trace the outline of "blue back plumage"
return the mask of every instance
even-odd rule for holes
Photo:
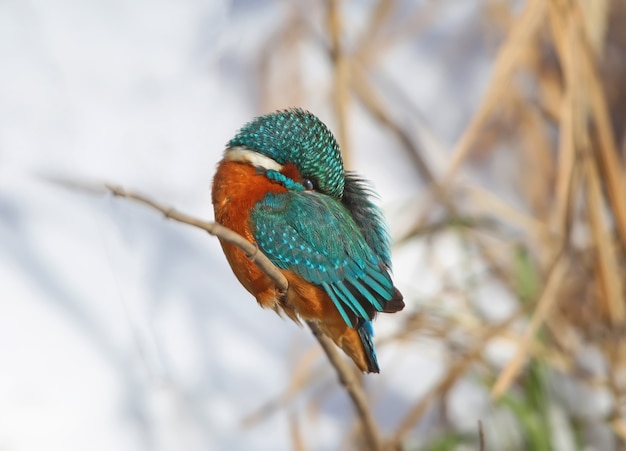
[[[346,208],[334,198],[315,192],[288,192],[281,194],[269,194],[253,209],[251,217],[255,238],[259,247],[279,268],[291,270],[306,280],[324,288],[349,326],[356,327],[363,321],[371,321],[376,311],[383,311],[387,302],[394,297],[394,288],[390,275],[384,268],[385,263],[370,247]]]

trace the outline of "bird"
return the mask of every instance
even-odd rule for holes
[[[280,292],[272,281],[234,244],[220,240],[221,247],[234,274],[244,288],[254,296],[261,307],[271,309],[299,324],[303,321],[312,322],[353,360],[356,366],[364,373],[379,373],[380,369],[374,345],[372,321],[378,312],[393,313],[404,309],[403,297],[392,281],[391,270],[390,234],[381,210],[373,201],[376,195],[369,182],[354,172],[345,170],[339,145],[329,128],[315,115],[303,109],[291,108],[259,116],[244,125],[227,144],[212,182],[212,199],[215,221],[239,234],[252,243],[282,272],[289,284],[287,293]]]

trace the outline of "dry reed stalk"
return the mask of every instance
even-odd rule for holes
[[[519,210],[500,198],[497,194],[481,187],[471,184],[461,186],[467,196],[468,200],[478,213],[482,212],[486,213],[490,213],[494,216],[500,218],[512,227],[523,231],[524,235],[541,241],[546,242],[557,240],[559,236],[551,232],[545,223]]]
[[[442,222],[442,229],[458,216],[458,202],[450,188],[457,172],[479,147],[486,154],[507,140],[516,144],[514,157],[523,162],[530,174],[519,180],[526,204],[519,208],[512,208],[495,194],[483,193],[472,186],[462,202],[521,232],[519,240],[527,246],[545,283],[525,333],[518,341],[518,353],[502,372],[493,390],[494,395],[500,394],[512,384],[528,354],[548,362],[550,366],[570,373],[579,380],[589,382],[589,376],[580,372],[572,356],[593,338],[593,327],[606,328],[596,306],[601,306],[609,319],[607,333],[613,337],[610,345],[601,341],[606,358],[614,361],[613,376],[622,370],[626,357],[619,352],[625,341],[614,326],[624,321],[624,269],[622,265],[626,243],[626,172],[618,152],[605,92],[598,70],[607,31],[608,0],[585,2],[574,0],[529,0],[515,19],[495,62],[489,87],[478,109],[457,144],[442,185],[421,158],[420,149],[371,81],[386,51],[423,28],[427,23],[419,13],[406,19],[393,18],[401,3],[394,0],[379,1],[349,58],[341,50],[342,24],[338,0],[327,0],[326,7],[334,90],[349,96],[354,94],[368,113],[383,127],[394,135],[406,151],[410,152],[420,175],[433,184],[435,197],[444,205],[448,215]],[[428,334],[445,343],[448,339],[447,329],[454,329],[473,336],[480,316],[468,306],[469,317],[445,318],[444,326],[426,314],[413,314],[388,341],[406,342],[419,334]],[[515,293],[515,270],[510,259],[475,229],[488,227],[474,217],[475,227],[459,227],[461,238],[474,246],[489,268],[489,275]],[[464,367],[454,365],[438,385],[419,401],[397,429],[391,444],[398,447],[432,401],[442,397],[471,364],[481,361],[478,347]],[[433,204],[432,198],[415,229],[435,233],[441,228],[424,225]],[[351,113],[339,96],[334,97],[338,123]],[[536,92],[527,92],[524,85],[511,87],[519,75],[531,77]],[[533,337],[543,323],[552,336],[546,343],[537,343]],[[576,241],[573,232],[590,225],[589,243]],[[615,379],[611,386],[617,400],[623,389]],[[339,125],[340,143],[348,132]],[[620,243],[616,243],[612,219],[615,223]],[[558,127],[558,144],[551,134]],[[564,315],[564,301],[572,312]],[[533,305],[529,304],[518,311],[520,315]],[[435,11],[437,2],[430,2],[430,11]],[[498,17],[508,20],[503,11]],[[531,214],[522,212],[527,205]]]
[[[548,271],[548,275],[542,292],[537,302],[536,307],[531,320],[528,326],[513,358],[500,373],[491,391],[492,398],[496,399],[503,395],[508,389],[519,372],[526,358],[528,348],[535,336],[538,330],[552,310],[558,300],[558,291],[565,277],[568,266],[568,262],[562,251],[558,251],[551,268]]]
[[[459,378],[461,378],[468,371],[470,367],[481,355],[487,343],[492,339],[507,330],[511,325],[515,321],[519,318],[519,311],[506,320],[498,324],[488,327],[470,350],[463,358],[452,365],[438,383],[422,397],[404,417],[387,443],[385,449],[390,451],[402,449],[402,443],[405,437],[421,418],[430,404],[436,399],[440,398],[452,388]]]
[[[609,7],[609,0],[596,0],[592,1],[580,1],[576,4],[580,10],[581,16],[585,29],[585,35],[587,36],[590,47],[596,56],[601,55],[604,46],[604,42],[607,30]]]
[[[245,427],[251,427],[256,425],[279,409],[287,406],[295,397],[301,393],[314,381],[324,377],[324,372],[320,369],[315,369],[315,364],[318,360],[320,355],[320,351],[318,347],[312,348],[300,356],[296,363],[292,365],[292,371],[290,381],[288,385],[281,394],[267,402],[250,414],[246,415],[240,422]]]
[[[535,65],[536,68],[538,88],[538,96],[540,103],[541,112],[547,122],[557,123],[561,121],[562,106],[563,104],[564,88],[561,83],[560,76],[556,68],[540,66],[540,62],[536,62]]]
[[[460,167],[470,154],[473,145],[492,111],[499,106],[501,101],[506,95],[512,75],[517,68],[521,56],[533,41],[544,19],[545,13],[545,0],[529,0],[518,20],[514,22],[513,27],[506,39],[499,52],[494,66],[488,88],[478,109],[474,114],[456,146],[443,179],[443,184],[448,185],[454,177]]]
[[[508,98],[506,94],[510,89],[510,81],[520,63],[531,47],[545,19],[545,0],[529,0],[520,16],[513,24],[512,28],[498,53],[487,90],[478,108],[473,115],[456,145],[445,173],[438,183],[433,185],[431,196],[425,203],[423,213],[416,223],[417,228],[421,227],[426,222],[427,214],[433,207],[433,200],[444,203],[456,174],[466,159],[470,156],[480,133],[491,118],[491,114],[498,108],[502,107],[502,100]]]
[[[565,91],[560,116],[559,145],[556,186],[556,206],[553,219],[557,233],[564,237],[568,237],[571,226],[572,203],[573,193],[572,189],[576,164],[576,154],[574,144],[574,137],[575,85],[570,75],[572,71],[566,69],[573,65],[573,50],[571,45],[557,44],[556,48],[562,48],[562,58],[565,75]],[[555,28],[556,42],[561,43],[563,39],[563,33],[559,28]]]
[[[597,70],[597,61],[590,46],[589,39],[583,32],[584,28],[582,23],[583,19],[582,13],[579,8],[575,8],[571,18],[577,25],[580,53],[581,77],[589,95],[590,113],[597,135],[599,152],[595,153],[598,158],[602,174],[606,181],[608,196],[616,221],[622,244],[626,247],[626,181],[624,177],[624,169],[618,158],[619,153],[614,139],[611,122],[604,92]]]
[[[342,21],[340,7],[340,0],[326,0],[327,14],[327,25],[330,38],[330,46],[329,51],[334,73],[333,78],[333,85],[334,87],[332,96],[337,122],[337,138],[342,150],[342,155],[344,164],[347,168],[351,168],[352,164],[352,156],[348,125],[348,119],[350,103],[350,90],[348,85],[349,77],[349,59],[345,54],[342,47]]]
[[[544,223],[548,219],[552,206],[552,199],[545,194],[550,191],[553,184],[556,172],[555,161],[551,151],[551,143],[545,133],[543,119],[538,109],[531,106],[524,107],[520,106],[519,134],[520,146],[527,151],[521,153],[525,161],[524,170],[520,177],[525,178],[529,176],[530,180],[520,180],[524,196],[529,202],[531,211]],[[549,244],[549,241],[544,241],[544,244]]]
[[[626,422],[624,419],[620,418],[616,418],[610,423],[613,430],[622,442],[626,442]]]
[[[485,451],[486,447],[485,437],[484,434],[483,425],[481,420],[478,420],[479,438],[479,450],[481,451]]]
[[[381,30],[389,19],[393,12],[396,2],[395,0],[380,0],[374,8],[368,22],[360,36],[354,54],[355,58],[371,61],[374,58],[380,54],[375,49],[376,45],[380,40],[380,34]]]
[[[550,340],[546,345],[554,348],[564,360],[565,366],[560,368],[564,374],[571,374],[580,373],[578,362],[576,360],[576,356],[580,355],[581,350],[583,346],[583,341],[578,331],[572,326],[571,321],[567,318],[557,309],[545,321],[546,329],[550,335]],[[584,378],[589,381],[589,376]],[[562,295],[566,298],[566,295]]]
[[[413,14],[408,15],[408,18],[400,23],[395,22],[390,24],[393,10],[402,7],[397,0],[381,0],[375,9],[367,26],[362,33],[355,50],[353,59],[358,60],[369,70],[373,70],[377,61],[396,44],[400,44],[409,39],[414,39],[427,25],[432,24],[441,5],[441,2],[429,2],[417,8]],[[392,27],[393,31],[385,34],[383,30],[384,26]]]
[[[434,174],[423,157],[420,149],[415,143],[408,133],[396,122],[384,107],[379,97],[367,79],[364,70],[355,69],[353,72],[353,88],[356,95],[368,112],[384,127],[393,133],[402,145],[402,148],[412,161],[421,177],[425,180],[427,184],[432,184],[435,180]]]
[[[292,441],[293,450],[298,451],[306,451],[306,448],[302,433],[299,419],[296,412],[292,411],[289,416],[289,424],[290,434]]]
[[[587,202],[592,233],[596,246],[598,264],[596,271],[602,293],[599,297],[599,306],[605,317],[615,326],[619,326],[624,323],[625,315],[623,294],[624,290],[611,233],[608,232],[609,228],[604,219],[604,203],[597,169],[590,155],[585,160],[585,166],[587,182]]]
[[[603,350],[606,357],[609,368],[608,373],[608,382],[607,387],[612,395],[613,403],[610,414],[608,416],[609,419],[620,419],[624,421],[624,414],[623,410],[625,402],[624,397],[625,384],[624,375],[624,365],[626,361],[623,336],[616,336],[616,334],[609,334],[609,336],[604,338],[602,345]]]
[[[597,245],[599,266],[597,271],[603,295],[598,298],[600,307],[614,324],[623,324],[626,315],[622,297],[624,293],[615,256],[610,240],[607,226],[602,219],[603,203],[599,179],[595,166],[589,159],[591,148],[591,139],[589,135],[588,122],[589,115],[595,113],[597,126],[601,129],[600,134],[611,135],[603,94],[593,74],[592,56],[585,38],[585,28],[580,11],[575,6],[559,5],[553,2],[550,16],[557,48],[561,55],[566,86],[566,97],[561,132],[562,144],[561,155],[567,155],[568,164],[574,157],[574,149],[578,150],[578,155],[583,155],[585,168],[584,177],[587,183],[587,203],[593,235]],[[621,169],[612,137],[605,137],[605,142],[600,142],[598,157],[605,170],[608,190],[619,227],[620,221],[620,207],[626,212],[626,203],[619,193],[623,191],[623,183],[619,178]],[[559,185],[560,198],[564,197],[563,192],[566,188]],[[573,171],[572,164],[566,165],[567,170]],[[595,89],[588,90],[589,85],[593,85]],[[592,110],[595,103],[595,111],[590,112],[590,103]],[[590,92],[591,100],[585,95]]]
[[[599,159],[602,174],[606,182],[609,200],[615,217],[622,245],[626,247],[626,188],[625,171],[619,160],[617,147],[614,140],[605,97],[595,68],[587,60],[585,65],[587,80],[590,90],[591,110],[598,136],[599,151],[596,155]]]
[[[259,100],[259,109],[263,113],[292,106],[302,105],[305,101],[304,76],[302,68],[300,64],[301,46],[308,36],[309,32],[309,27],[297,4],[291,3],[285,3],[287,19],[283,25],[262,44],[257,63],[257,70],[259,85],[263,88],[258,90]]]

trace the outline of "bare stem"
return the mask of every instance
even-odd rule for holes
[[[366,441],[372,451],[377,451],[382,449],[382,443],[380,433],[375,419],[370,408],[361,384],[355,373],[350,367],[346,360],[342,358],[331,340],[323,334],[317,325],[313,322],[306,322],[326,354],[329,360],[337,371],[340,383],[344,387],[351,399],[360,419]]]

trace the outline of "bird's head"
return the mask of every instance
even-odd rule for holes
[[[343,196],[345,181],[345,173],[339,147],[330,130],[315,115],[300,109],[290,109],[276,112],[256,118],[244,126],[228,144],[225,153],[225,160],[247,162],[265,173],[268,177],[284,185],[289,189],[300,190],[314,190],[339,199]],[[294,165],[299,177],[290,178],[289,171],[282,170],[286,165]]]

